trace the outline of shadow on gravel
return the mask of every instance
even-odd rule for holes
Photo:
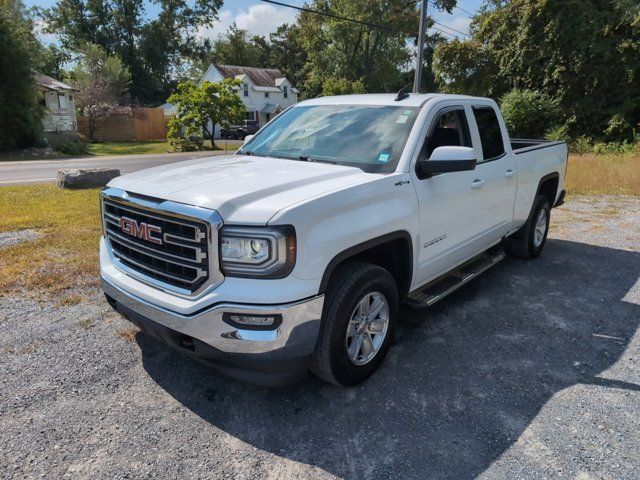
[[[470,478],[479,475],[513,443],[554,394],[579,382],[620,389],[640,390],[640,386],[597,376],[619,359],[640,323],[640,305],[621,301],[638,279],[640,271],[640,254],[565,241],[550,239],[540,260],[529,262],[508,259],[439,305],[425,312],[403,311],[398,343],[391,351],[381,371],[357,388],[335,388],[313,378],[287,389],[264,389],[232,381],[193,361],[173,352],[145,334],[138,335],[145,369],[170,395],[211,424],[259,449],[348,478]]]

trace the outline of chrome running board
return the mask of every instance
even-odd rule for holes
[[[429,307],[446,297],[505,258],[505,254],[501,247],[497,246],[490,249],[436,280],[410,293],[405,302],[414,309],[421,309]]]

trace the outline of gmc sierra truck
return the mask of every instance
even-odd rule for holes
[[[234,377],[262,385],[284,385],[300,379],[310,370],[323,380],[344,386],[359,383],[379,368],[391,344],[402,303],[418,309],[432,305],[509,254],[524,259],[538,258],[546,242],[551,208],[563,202],[568,149],[564,143],[509,138],[497,103],[487,98],[433,94],[402,94],[390,94],[326,97],[301,102],[277,116],[233,154],[156,167],[114,179],[101,193],[103,231],[100,247],[101,283],[109,303],[123,316],[157,339]]]

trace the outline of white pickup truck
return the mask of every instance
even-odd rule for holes
[[[464,96],[401,93],[317,98],[294,105],[266,125],[234,155],[202,158],[134,173],[113,180],[101,194],[104,235],[100,243],[101,282],[108,301],[118,312],[156,338],[238,379],[265,385],[289,384],[311,371],[324,380],[341,385],[353,385],[368,377],[379,367],[390,346],[402,304],[420,308],[433,304],[504,257],[504,252],[523,258],[537,258],[545,244],[551,208],[563,202],[568,149],[564,143],[529,140],[510,140],[497,104],[490,99]]]

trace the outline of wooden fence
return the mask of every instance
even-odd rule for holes
[[[94,134],[94,139],[98,141],[143,141],[166,140],[166,122],[163,108],[131,108],[131,114],[117,114],[98,120],[98,127]],[[77,120],[78,124],[78,131],[88,138],[89,134],[88,121],[86,117],[79,116]]]

